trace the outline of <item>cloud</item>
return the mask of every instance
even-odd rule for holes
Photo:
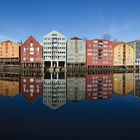
[[[0,41],[10,40],[15,42],[19,41],[18,40],[9,36],[2,34],[0,34]]]

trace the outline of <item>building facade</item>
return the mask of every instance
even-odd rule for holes
[[[135,59],[134,61],[135,55],[134,48],[130,45],[128,43],[122,42],[115,42],[117,43],[113,43],[114,49],[114,58],[113,65],[116,66],[134,66],[134,65]]]
[[[84,64],[85,66],[86,62],[86,41],[79,39],[81,38],[73,37],[75,38],[71,38],[67,43],[67,64],[70,65],[77,65]]]
[[[43,90],[44,88],[43,95],[43,104],[44,104],[50,108],[50,109],[55,110],[59,108],[65,104],[66,102],[66,76],[63,72],[63,74],[59,73],[56,74],[52,73],[47,73],[49,74],[43,77],[45,77],[44,79]]]
[[[40,45],[40,44],[34,37],[30,36],[23,44],[21,47],[20,51],[21,55],[21,61],[22,65],[27,66],[27,65],[30,66],[41,66],[43,62],[43,46]]]
[[[66,37],[58,32],[57,31],[53,31],[51,32],[45,36],[44,35],[43,45],[44,49],[43,53],[44,59],[43,57],[44,61],[44,65],[47,67],[65,67],[66,65]]]
[[[36,101],[38,97],[43,95],[43,78],[41,77],[33,77],[21,76],[21,84],[20,86],[21,90],[20,90],[22,95],[24,96],[27,101],[32,103]]]
[[[86,99],[93,100],[103,99],[107,99],[112,98],[113,90],[113,75],[111,74],[94,74],[92,75],[87,75],[86,78]]]
[[[135,40],[137,41],[133,41],[129,43],[129,44],[133,46],[135,51],[135,66],[140,66],[140,40]]]
[[[132,73],[126,73],[122,74],[113,74],[114,86],[114,93],[121,96],[131,94],[133,94],[134,90],[134,74]]]
[[[87,57],[86,64],[88,66],[113,66],[113,49],[112,42],[105,40],[101,40],[98,39],[94,40],[88,40],[87,43],[86,56],[87,54],[86,59]]]
[[[5,63],[10,64],[10,63],[14,64],[18,64],[20,61],[19,49],[20,49],[19,45],[11,41],[6,41],[1,43],[0,44],[0,63]]]
[[[67,77],[67,100],[72,101],[78,101],[85,100],[85,91],[86,87],[85,89],[86,85],[86,81],[85,77]]]

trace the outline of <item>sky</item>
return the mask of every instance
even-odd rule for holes
[[[103,35],[108,33],[112,36],[112,40],[116,39],[119,41],[130,41],[140,39],[140,1],[138,0],[0,0],[0,41],[10,40],[15,41],[24,41],[31,35],[35,37],[39,42],[42,42],[44,36],[53,30],[56,30],[65,35],[68,39],[72,37],[77,36],[81,38],[94,39],[101,38]]]

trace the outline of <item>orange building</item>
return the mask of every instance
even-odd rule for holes
[[[19,45],[11,41],[7,41],[0,43],[0,63],[18,63],[20,59],[19,50]]]
[[[19,95],[19,81],[12,81],[0,80],[0,96],[6,96],[13,97],[17,95],[18,93]]]

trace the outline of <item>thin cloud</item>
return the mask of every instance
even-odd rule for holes
[[[16,39],[3,34],[0,34],[0,41],[10,40],[15,42],[19,41]]]

